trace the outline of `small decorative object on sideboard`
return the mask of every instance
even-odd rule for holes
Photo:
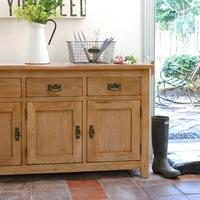
[[[115,56],[113,60],[113,63],[116,64],[124,64],[124,60],[125,61],[123,56],[119,55],[117,56]]]
[[[94,41],[88,41],[86,38],[85,34],[81,31],[81,33],[74,34],[74,37],[75,41],[67,41],[68,46],[69,56],[70,62],[75,63],[112,63],[114,53],[115,43],[117,42],[115,42],[113,37],[107,38],[105,40],[101,41],[96,40]]]
[[[15,13],[18,19],[23,19],[29,22],[30,22],[30,37],[27,52],[26,64],[47,64],[49,63],[49,59],[47,47],[44,30],[45,25],[49,21],[53,22],[54,24],[54,28],[49,41],[48,44],[49,46],[56,30],[57,26],[55,21],[51,19],[49,19],[50,17],[55,15],[55,9],[59,6],[61,5],[63,0],[40,0],[36,1],[32,0],[24,0],[23,3],[23,7],[18,7],[15,11]]]
[[[131,55],[127,56],[126,55],[125,59],[124,59],[126,64],[133,64],[137,63],[137,58],[135,56]]]
[[[136,57],[132,55],[123,57],[122,55],[118,55],[116,56],[115,56],[113,60],[113,64],[133,64],[137,63],[137,58]]]

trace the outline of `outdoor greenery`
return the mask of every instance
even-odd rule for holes
[[[163,67],[163,71],[165,76],[168,77],[172,77],[176,78],[183,79],[186,77],[180,77],[183,75],[179,72],[184,71],[185,71],[186,68],[189,72],[190,71],[200,62],[200,58],[197,56],[193,55],[189,55],[183,54],[185,55],[176,55],[168,57],[165,61]],[[200,76],[200,71],[199,74]]]
[[[46,24],[48,19],[51,17],[56,15],[56,8],[61,5],[63,0],[24,0],[23,2],[23,6],[21,7],[17,7],[15,11],[15,13],[18,19],[23,19],[28,21],[37,23]]]
[[[182,19],[191,15],[190,17],[198,15],[200,15],[200,1],[198,0],[157,0],[156,9],[157,7],[156,16],[156,20],[160,25],[163,29],[168,29],[170,24],[171,23],[175,21],[182,21]],[[186,24],[187,23],[191,21],[186,20]]]
[[[156,13],[156,21],[159,25],[162,30],[168,30],[172,32],[176,32],[177,36],[178,36],[184,41],[182,42],[187,42],[188,39],[191,34],[194,33],[195,27],[195,16],[200,16],[200,0],[157,0],[156,7],[157,8]]]

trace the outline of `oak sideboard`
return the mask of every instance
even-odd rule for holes
[[[0,65],[0,175],[13,174],[50,173],[91,171],[140,169],[142,177],[148,177],[149,165],[149,146],[150,98],[150,88],[151,72],[154,65],[142,64],[129,65],[83,64],[65,64],[33,65],[8,64],[4,65]]]

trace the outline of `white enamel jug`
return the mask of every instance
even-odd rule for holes
[[[48,52],[45,35],[45,31],[44,30],[45,24],[43,24],[31,22],[30,25],[30,36],[28,44],[26,62],[24,63],[29,64],[50,64]],[[51,19],[47,20],[50,21],[54,23],[54,28],[49,41],[48,44],[49,46],[56,30],[57,26],[55,21]]]

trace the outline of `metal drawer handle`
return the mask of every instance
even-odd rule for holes
[[[19,141],[21,136],[20,129],[19,128],[15,128],[15,140],[18,141]]]
[[[94,127],[95,126],[91,125],[89,127],[89,136],[92,140],[94,138],[95,132]]]
[[[121,83],[111,83],[107,84],[107,86],[108,90],[113,91],[117,91],[121,90]]]
[[[48,91],[51,92],[58,92],[62,91],[62,84],[48,84]]]
[[[75,133],[76,139],[80,139],[81,136],[81,132],[80,127],[81,126],[77,125],[75,127]]]

